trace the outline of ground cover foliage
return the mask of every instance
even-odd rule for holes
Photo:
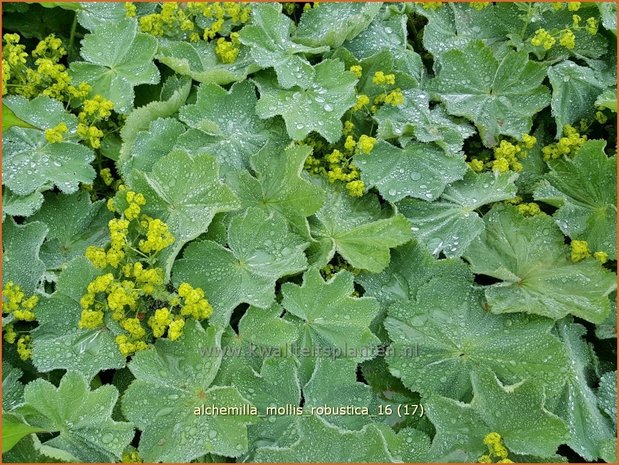
[[[3,3],[2,163],[3,225],[3,460],[7,462],[509,462],[616,461],[616,3],[104,3]],[[211,406],[230,409],[229,415],[206,413]]]

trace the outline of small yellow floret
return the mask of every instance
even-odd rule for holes
[[[358,78],[361,78],[362,76],[362,67],[359,65],[354,65],[350,67],[350,71]]]
[[[357,97],[357,100],[355,104],[352,108],[353,111],[357,111],[362,109],[370,103],[370,98],[366,95],[362,94]]]
[[[569,29],[567,29],[563,31],[562,30],[559,41],[560,44],[568,49],[574,49],[576,44],[575,40],[575,36],[573,32]]]
[[[349,194],[350,195],[354,197],[360,197],[364,194],[365,186],[364,182],[360,180],[354,180],[356,181],[351,181],[346,184],[346,188]]]
[[[353,137],[349,135],[346,139],[344,145],[345,149],[349,151],[353,151],[356,146],[356,143]]]
[[[393,74],[386,74],[382,71],[376,71],[372,79],[372,82],[377,85],[394,85],[395,83],[395,75]]]
[[[84,329],[95,329],[103,325],[103,321],[104,315],[103,311],[93,310],[82,310],[80,319],[78,324],[79,328]]]
[[[589,257],[591,254],[587,241],[577,240],[573,240],[571,243],[571,261],[577,262]]]
[[[531,39],[531,44],[535,46],[542,46],[545,50],[549,50],[556,42],[556,40],[549,32],[542,28],[541,28],[536,31],[535,35]]]
[[[32,354],[32,350],[31,337],[30,335],[25,335],[19,337],[17,344],[17,351],[19,356],[21,360],[25,361],[31,358]]]
[[[361,152],[365,154],[369,154],[373,149],[377,141],[377,139],[376,138],[365,135],[361,135],[358,142],[358,146]]]
[[[525,148],[527,149],[531,149],[536,145],[537,141],[536,137],[531,135],[525,134],[523,134],[522,138],[522,142]]]
[[[609,258],[608,254],[606,252],[600,251],[598,251],[594,253],[593,256],[603,264],[607,262]]]
[[[53,143],[58,143],[62,142],[64,138],[64,133],[68,132],[68,126],[64,123],[59,123],[58,125],[52,128],[45,130],[45,137],[48,142]]]

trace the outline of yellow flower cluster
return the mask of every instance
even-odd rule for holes
[[[65,123],[61,122],[56,126],[52,128],[45,130],[45,137],[48,142],[53,143],[61,143],[64,139],[64,133],[68,132],[68,128]]]
[[[556,159],[565,156],[574,155],[581,146],[588,140],[586,135],[580,135],[578,131],[572,125],[565,125],[563,129],[563,137],[560,138],[558,142],[549,145],[542,148],[543,158],[546,160]]]
[[[230,41],[227,41],[225,38],[221,37],[216,41],[215,51],[216,55],[221,62],[226,64],[230,64],[235,62],[237,58],[240,51],[240,46],[239,33],[234,32],[230,34]]]
[[[327,280],[331,279],[334,275],[343,270],[349,271],[354,275],[358,275],[362,270],[355,268],[346,261],[340,256],[336,255],[337,256],[331,261],[333,262],[326,265],[320,269],[321,274],[323,279]]]
[[[556,39],[547,31],[543,28],[541,28],[536,30],[535,35],[531,39],[531,44],[536,47],[541,46],[546,50],[549,50],[556,43]]]
[[[564,29],[562,32],[561,30],[559,42],[561,46],[563,46],[568,49],[572,49],[575,48],[576,44],[575,39],[576,39],[574,33],[569,29]]]
[[[136,193],[132,191],[126,191],[126,199],[128,203],[127,207],[123,212],[126,219],[131,220],[138,218],[141,211],[141,207],[145,205],[146,203],[145,197],[140,193]]]
[[[475,9],[479,11],[484,9],[489,6],[490,6],[491,2],[469,2],[469,5]]]
[[[52,34],[40,41],[31,54],[31,60],[25,49],[25,45],[19,43],[21,38],[18,34],[7,34],[3,36],[5,43],[2,53],[3,63],[3,72],[2,95],[10,94],[21,95],[30,99],[40,94],[68,103],[72,99],[82,99],[87,97],[91,89],[89,85],[82,81],[77,87],[73,85],[65,66],[59,63],[60,59],[66,55],[66,51],[62,46],[62,41]]]
[[[114,181],[110,168],[105,168],[100,170],[99,174],[102,180],[106,186],[110,186]],[[111,200],[113,199],[108,199]]]
[[[376,71],[372,79],[372,82],[377,85],[394,85],[395,83],[395,75],[393,74],[386,74],[382,71]]]
[[[155,293],[156,288],[164,283],[164,278],[162,269],[158,268],[152,268],[144,269],[142,262],[134,262],[136,263],[124,265],[122,269],[123,275],[127,278],[133,278],[137,286],[142,290],[145,295],[151,295]]]
[[[133,3],[129,2],[125,2],[124,7],[125,7],[126,17],[133,18],[131,17],[136,17],[137,13],[137,9],[135,5]]]
[[[121,463],[142,463],[143,461],[137,449],[129,445],[123,452],[121,458]]]
[[[111,112],[114,106],[113,102],[104,98],[100,95],[96,95],[91,99],[84,100],[81,111],[78,115],[79,122],[77,129],[78,136],[83,140],[88,142],[92,148],[100,148],[102,139],[104,134],[100,127],[100,123],[106,120],[111,116]]]
[[[190,316],[197,320],[201,320],[209,317],[212,313],[213,309],[205,298],[204,291],[200,288],[194,288],[187,283],[182,283],[178,289],[178,294],[184,300],[180,312],[182,316]]]
[[[177,293],[169,292],[165,286],[163,269],[153,266],[156,260],[156,254],[174,242],[174,238],[163,221],[139,214],[146,201],[142,194],[122,188],[115,200],[123,207],[118,209],[112,204],[112,211],[120,214],[120,218],[115,218],[109,221],[110,241],[109,249],[93,246],[86,248],[85,255],[95,267],[107,271],[88,284],[86,291],[80,300],[82,312],[78,327],[86,329],[96,329],[106,325],[106,312],[110,313],[112,319],[123,332],[117,335],[115,339],[121,353],[126,356],[147,348],[152,339],[165,336],[175,341],[182,335],[186,317],[201,320],[209,317],[213,311],[201,288],[192,288],[187,282],[181,284]]]
[[[516,208],[520,214],[527,217],[534,216],[538,215],[542,213],[540,208],[538,204],[534,202],[527,203],[522,203],[518,204]]]
[[[352,134],[355,126],[351,121],[345,121],[343,129],[343,133],[346,137],[342,147],[323,150],[323,145],[320,141],[314,142],[309,138],[304,142],[314,146],[314,154],[325,153],[321,156],[317,155],[310,155],[305,162],[305,169],[311,173],[326,176],[331,183],[338,181],[346,183],[346,189],[351,196],[360,197],[365,193],[365,185],[363,181],[359,179],[360,173],[357,167],[352,162],[352,158],[354,154],[369,154],[373,149],[378,139],[362,133],[357,141]]]
[[[357,96],[357,100],[355,104],[352,108],[353,111],[358,111],[366,107],[370,102],[370,100],[368,96],[364,94],[361,94]]]
[[[576,44],[576,37],[574,33],[575,30],[584,30],[591,35],[597,34],[599,26],[598,21],[593,17],[587,18],[584,26],[581,25],[582,19],[581,15],[573,14],[571,24],[560,30],[556,30],[552,33],[543,28],[539,28],[531,38],[530,41],[533,46],[542,47],[546,50],[550,49],[557,43],[557,36],[559,39],[559,45],[571,50],[575,48]],[[568,4],[568,10],[572,12],[580,10],[580,2],[572,2]]]
[[[25,361],[31,358],[32,354],[32,341],[30,335],[24,335],[20,336],[17,342],[17,352],[21,360]]]
[[[523,166],[519,160],[525,158],[528,154],[527,150],[532,148],[537,144],[537,139],[533,136],[524,133],[519,143],[513,143],[503,139],[493,151],[494,160],[482,159],[474,156],[468,163],[471,169],[476,172],[484,171],[484,169],[490,169],[496,172],[503,173],[511,169],[518,172],[522,170]]]
[[[354,65],[349,68],[349,69],[357,78],[361,78],[362,76],[362,70],[363,72],[362,66],[358,65]]]
[[[486,435],[483,440],[488,449],[488,454],[483,455],[478,459],[478,463],[513,463],[513,461],[508,458],[509,450],[504,446],[501,435],[495,432],[491,432]]]
[[[12,324],[8,324],[7,326],[3,328],[3,332],[4,334],[3,336],[5,341],[11,344],[15,343],[15,342],[17,338],[17,334]]]
[[[443,3],[441,2],[421,2],[417,3],[420,4],[424,9],[429,10],[436,10],[442,7]]]
[[[513,144],[503,139],[498,146],[494,148],[494,160],[492,163],[492,167],[494,171],[502,172],[507,172],[510,168],[518,172],[522,170],[522,164],[518,161],[518,156],[522,150],[518,144]]]
[[[388,90],[388,86],[392,86],[396,84],[395,74],[386,74],[382,71],[376,71],[371,80],[374,84],[382,86],[384,91],[374,98],[370,110],[373,114],[377,112],[380,105],[385,104],[396,106],[403,104],[405,100],[404,96],[400,88]]]
[[[607,262],[609,257],[607,253],[602,251],[597,251],[592,254],[587,241],[579,240],[573,240],[570,245],[571,249],[571,253],[570,257],[573,262],[578,262],[593,255],[594,258],[598,260],[603,264]]]
[[[147,253],[159,252],[173,243],[174,239],[173,235],[169,232],[167,224],[159,219],[154,219],[144,216],[141,223],[147,228],[146,236],[146,240],[140,240],[139,244],[139,248],[142,252]]]
[[[6,283],[3,289],[2,301],[3,303],[3,313],[12,313],[15,319],[15,320],[30,321],[35,321],[35,315],[33,311],[34,307],[38,304],[39,298],[34,295],[27,298],[20,286],[10,281]]]
[[[196,43],[201,39],[208,40],[212,39],[224,29],[224,23],[229,22],[233,25],[240,25],[248,22],[251,16],[251,8],[236,2],[189,2],[185,3],[165,2],[161,7],[161,12],[142,16],[139,21],[141,31],[157,37],[165,37],[188,40]],[[135,10],[128,8],[127,15],[135,15]],[[198,25],[210,24],[203,28]]]

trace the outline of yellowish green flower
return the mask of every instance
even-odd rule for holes
[[[573,240],[570,245],[571,247],[571,261],[577,262],[582,260],[591,256],[591,252],[587,242],[582,240]]]
[[[531,39],[531,44],[535,46],[542,46],[545,50],[549,50],[556,42],[556,40],[549,32],[542,28],[541,28],[536,31],[534,36]]]
[[[350,71],[354,73],[357,78],[361,78],[362,76],[362,66],[358,65],[354,65],[350,67]]]
[[[45,137],[48,142],[53,143],[58,143],[62,142],[64,138],[64,134],[68,131],[68,127],[65,123],[61,122],[56,126],[52,128],[45,130]]]

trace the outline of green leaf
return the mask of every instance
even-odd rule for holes
[[[597,98],[595,102],[595,106],[602,108],[606,108],[616,113],[617,111],[617,92],[616,88],[614,89],[608,89],[601,93]]]
[[[429,104],[429,95],[425,92],[415,89],[410,89],[403,92],[405,103],[396,107],[388,105],[383,105],[373,117],[379,123],[378,130],[379,137],[386,140],[397,139],[400,145],[404,146],[413,140],[429,143],[434,142],[448,153],[457,153],[461,151],[465,139],[475,134],[475,130],[467,123],[457,121],[449,117],[441,105],[430,109]]]
[[[280,114],[285,120],[288,133],[293,140],[302,140],[313,130],[325,138],[328,142],[333,143],[340,139],[342,128],[341,118],[347,110],[353,106],[356,100],[355,93],[355,85],[357,81],[353,73],[344,69],[343,63],[338,60],[326,59],[315,67],[315,74],[304,87],[295,87],[288,90],[282,89],[275,83],[273,78],[267,75],[259,76],[255,79],[260,92],[260,99],[256,106],[257,114],[262,118],[269,118]]]
[[[39,190],[25,196],[21,196],[15,195],[9,188],[4,188],[2,194],[2,206],[3,222],[6,215],[28,217],[35,213],[42,205],[44,200],[43,195]]]
[[[316,359],[316,365],[311,377],[303,388],[304,400],[304,409],[310,409],[314,407],[332,406],[339,407],[343,406],[368,407],[372,400],[373,395],[372,388],[368,385],[357,381],[357,361],[353,358],[342,358],[338,359],[322,357]],[[325,415],[321,417],[333,425],[353,430],[361,429],[365,425],[372,422],[372,417],[364,415]]]
[[[118,391],[113,385],[106,385],[91,391],[86,381],[79,373],[69,372],[62,379],[58,387],[43,379],[36,379],[26,386],[24,395],[26,404],[18,410],[30,424],[48,432],[60,433],[43,444],[68,452],[74,461],[80,462],[114,462],[119,460],[123,450],[130,442],[135,434],[131,423],[113,421],[111,417],[113,408],[118,398]]]
[[[22,439],[30,434],[43,431],[42,429],[26,424],[20,416],[11,413],[3,412],[2,417],[2,453],[8,452]]]
[[[100,272],[94,268],[85,257],[77,257],[67,265],[59,277],[54,294],[50,297],[43,297],[35,309],[36,315],[40,326],[33,331],[32,361],[37,370],[44,373],[59,369],[78,372],[90,381],[99,371],[122,368],[125,364],[125,357],[121,355],[113,336],[106,328],[91,330],[77,329],[82,309],[79,302],[88,285]]]
[[[465,265],[458,261],[440,261],[433,266],[436,271],[408,272],[421,275],[417,282],[413,281],[414,297],[409,301],[399,299],[388,308],[388,316],[383,323],[393,343],[393,352],[386,357],[392,374],[400,378],[405,386],[424,395],[438,394],[459,400],[465,398],[471,389],[470,375],[491,368],[504,382],[515,383],[527,378],[542,383],[548,395],[557,394],[563,385],[567,361],[565,352],[559,340],[550,333],[553,321],[526,315],[492,315],[483,308],[481,292],[473,288],[472,276]]]
[[[569,259],[569,247],[564,244],[564,236],[551,218],[544,214],[528,218],[523,217],[513,207],[505,208],[496,205],[484,218],[486,225],[485,232],[472,242],[465,254],[474,273],[488,275],[501,281],[485,287],[485,292],[490,311],[497,314],[502,313],[524,312],[559,319],[571,314],[595,323],[601,323],[608,314],[610,306],[608,296],[616,287],[615,275],[605,270],[596,259],[591,258],[575,263]]]
[[[73,456],[68,452],[43,444],[35,434],[32,434],[22,440],[10,451],[2,455],[2,459],[6,463],[48,463],[69,462],[74,460]]]
[[[393,12],[384,8],[365,29],[355,37],[344,43],[344,47],[350,51],[359,59],[365,59],[383,50],[388,50],[392,52],[397,60],[402,60],[406,53],[407,35],[407,15]]]
[[[584,118],[592,117],[594,112],[594,103],[605,87],[597,78],[592,68],[580,66],[570,60],[566,60],[548,68],[548,76],[553,90],[552,95],[551,108],[556,122],[557,132],[557,139],[561,136],[564,126],[578,121]]]
[[[547,88],[541,84],[546,75],[546,68],[542,65],[529,60],[527,52],[508,52],[503,59],[497,58],[491,49],[480,42],[472,42],[461,50],[451,50],[444,53],[441,58],[441,68],[436,79],[430,82],[430,87],[446,106],[448,114],[465,117],[475,123],[486,146],[493,146],[498,143],[498,136],[503,135],[520,139],[523,134],[528,134],[532,125],[532,117],[549,104],[549,93]]]
[[[196,320],[188,320],[183,335],[178,341],[159,339],[153,348],[137,353],[128,366],[136,379],[123,395],[122,404],[124,415],[141,430],[139,451],[146,462],[188,462],[210,453],[232,457],[238,457],[248,449],[247,426],[255,422],[256,417],[243,413],[236,415],[195,415],[194,408],[204,406],[248,408],[252,405],[243,397],[235,387],[211,385],[221,364],[221,332],[211,326],[205,331]]]
[[[78,4],[79,8],[77,15],[77,19],[80,25],[86,29],[91,31],[100,26],[104,27],[107,25],[121,21],[126,18],[126,10],[123,5],[119,3],[105,4],[83,2]]]
[[[42,130],[14,127],[3,133],[3,184],[10,188],[15,194],[23,196],[30,194],[44,187],[55,185],[63,192],[69,194],[77,191],[80,183],[91,183],[97,174],[90,164],[94,159],[94,152],[83,145],[71,142],[50,143],[46,140]]]
[[[346,40],[351,40],[366,29],[381,9],[382,3],[325,3],[316,8],[312,8],[303,13],[294,36],[295,41],[311,47],[328,46],[334,48],[341,46]]]
[[[322,352],[333,358],[349,357],[354,360],[361,361],[372,358],[371,350],[381,342],[369,329],[370,324],[377,315],[379,308],[375,299],[368,297],[351,297],[354,290],[353,275],[346,271],[341,271],[328,281],[324,281],[318,268],[312,267],[304,274],[302,286],[286,282],[282,286],[282,304],[289,314],[288,319],[298,327],[300,334],[299,345],[309,353],[301,359],[302,380],[308,380]]]
[[[600,408],[611,420],[616,430],[617,414],[616,416],[617,408],[616,404],[617,394],[617,371],[612,372],[608,372],[601,376],[597,393],[597,400]]]
[[[154,164],[150,172],[135,172],[135,178],[132,187],[145,195],[148,200],[143,212],[167,222],[170,231],[175,237],[174,244],[162,252],[159,259],[166,271],[166,276],[169,276],[175,257],[184,245],[206,231],[215,214],[236,209],[240,204],[230,189],[222,183],[219,177],[219,166],[213,157],[205,153],[190,155],[182,150],[175,150]]]
[[[283,150],[272,151],[268,147],[255,154],[250,161],[256,177],[252,176],[246,171],[240,172],[236,177],[232,177],[228,181],[239,198],[244,209],[253,206],[261,208],[267,212],[277,212],[283,215],[288,220],[294,231],[304,237],[308,237],[307,217],[317,212],[324,203],[324,194],[321,188],[302,177],[305,159],[313,152],[309,146],[290,146]]]
[[[587,461],[594,461],[604,457],[601,447],[604,442],[615,437],[615,433],[611,424],[603,415],[598,407],[598,400],[588,383],[588,372],[593,363],[593,355],[591,347],[582,338],[587,331],[583,326],[564,320],[557,322],[557,332],[563,341],[571,361],[567,375],[564,389],[557,401],[553,411],[567,423],[571,436],[567,443],[571,448]],[[616,412],[616,394],[612,401]],[[610,418],[616,418],[615,413]]]
[[[326,197],[324,205],[310,220],[311,234],[319,243],[312,246],[315,262],[320,266],[326,265],[334,256],[336,252],[354,267],[372,272],[380,272],[389,264],[390,256],[389,249],[403,244],[411,239],[410,224],[402,214],[392,215],[391,208],[381,206],[378,197],[372,194],[367,194],[360,198],[351,197],[341,186],[322,183],[326,191]]]
[[[65,123],[71,132],[77,128],[77,118],[72,114],[66,111],[63,104],[59,101],[46,96],[40,95],[33,99],[29,100],[21,96],[13,95],[9,95],[3,98],[3,133],[5,129],[4,125],[5,109],[9,114],[9,123],[11,123],[11,118],[18,120],[12,125],[28,128],[36,128],[42,130],[49,129],[54,127],[61,123]]]
[[[23,374],[22,370],[13,366],[8,361],[2,361],[2,407],[3,411],[10,411],[23,403],[23,396],[24,386],[21,382],[20,379]]]
[[[447,185],[452,182],[461,179],[467,170],[467,166],[462,157],[449,155],[435,145],[412,142],[402,149],[383,141],[379,140],[370,154],[359,154],[354,157],[355,162],[361,171],[361,179],[370,187],[376,187],[382,196],[387,200],[394,202],[410,196],[426,200],[431,200],[439,197]]]
[[[502,384],[489,369],[471,375],[474,397],[469,405],[455,400],[433,395],[426,404],[427,413],[437,432],[432,444],[431,453],[441,455],[450,451],[463,450],[467,455],[467,461],[476,461],[483,454],[487,453],[487,448],[483,443],[484,436],[493,431],[500,434],[508,450],[515,454],[529,454],[544,457],[553,455],[559,446],[569,438],[568,429],[562,420],[544,408],[544,390],[532,381],[525,381],[510,386]]]
[[[228,323],[232,310],[242,302],[262,308],[269,308],[275,299],[274,286],[279,278],[301,272],[306,268],[307,262],[303,251],[308,245],[297,236],[289,231],[286,220],[280,215],[274,213],[268,214],[261,209],[251,208],[230,220],[227,239],[228,248],[212,241],[195,242],[189,245],[184,252],[183,257],[175,262],[173,279],[175,283],[188,282],[192,285],[202,288],[215,311],[211,319],[215,324],[224,325]]]
[[[477,174],[469,170],[461,181],[457,181],[448,186],[438,200],[431,202],[410,198],[406,198],[398,203],[398,210],[409,219],[412,225],[413,234],[435,255],[443,252],[448,258],[461,256],[469,245],[484,229],[484,222],[476,211],[484,205],[515,197],[517,191],[514,181],[519,175],[512,173],[499,174],[490,172]]]
[[[138,131],[133,142],[130,146],[128,144],[124,145],[117,166],[123,178],[128,185],[133,185],[135,172],[148,172],[152,170],[153,166],[157,161],[170,153],[175,146],[179,137],[186,132],[186,126],[174,118],[159,118],[149,124],[148,129]]]
[[[45,264],[39,257],[40,250],[48,231],[47,225],[40,222],[33,222],[26,225],[19,225],[10,219],[3,223],[2,240],[2,255],[3,285],[10,281],[20,286],[26,294],[32,294],[37,289],[45,271]]]
[[[423,31],[423,45],[433,56],[435,60],[442,60],[443,55],[446,51],[463,49],[472,42],[482,41],[486,44],[499,48],[505,42],[509,34],[521,28],[524,24],[515,11],[511,4],[501,5],[491,4],[481,10],[477,10],[467,3],[444,3],[439,9],[425,8],[421,3],[417,6],[416,11],[427,18],[428,22]],[[509,9],[509,23],[502,21],[501,9]]]
[[[191,89],[191,80],[187,78],[171,76],[164,84],[160,101],[154,101],[132,111],[128,116],[121,130],[121,135],[123,143],[121,151],[120,157],[124,162],[130,157],[134,145],[139,135],[143,131],[148,130],[152,123],[159,118],[166,118],[174,115],[186,101]]]
[[[256,462],[271,462],[275,463],[286,462],[303,462],[307,463],[320,462],[393,462],[393,458],[389,452],[384,437],[377,425],[368,425],[359,431],[349,431],[330,424],[320,417],[312,416],[301,416],[296,419],[297,426],[299,431],[299,439],[289,447],[264,447],[257,450],[255,458]]]
[[[190,127],[200,131],[195,134],[186,134],[180,142],[181,146],[186,145],[185,141],[191,137],[195,137],[202,149],[214,154],[222,165],[238,169],[249,167],[249,158],[267,144],[275,135],[274,130],[277,126],[271,121],[261,120],[256,114],[256,103],[257,99],[255,88],[249,81],[234,84],[228,91],[215,84],[202,84],[198,89],[196,103],[182,107],[179,118]],[[283,146],[285,141],[281,140]]]
[[[610,31],[617,35],[617,5],[612,2],[601,2],[597,4],[600,11],[602,23],[605,28]]]
[[[254,424],[248,426],[249,452],[238,461],[253,461],[253,454],[256,448],[271,445],[277,446],[283,443],[294,417],[289,415],[266,415],[267,409],[275,407],[300,406],[301,397],[301,387],[298,377],[296,363],[292,357],[274,356],[265,359],[258,370],[254,370],[242,359],[238,357],[227,357],[223,359],[221,367],[214,382],[217,385],[229,385],[237,388],[241,395],[255,405],[260,413],[260,419]]]
[[[617,258],[616,239],[616,219],[617,215],[616,198],[616,156],[608,157],[604,154],[605,141],[587,141],[580,149],[572,160],[560,159],[549,163],[551,170],[545,177],[546,181],[540,184],[534,192],[534,198],[559,208],[553,215],[561,230],[572,239],[586,240],[593,251],[604,251],[613,259]]]
[[[274,303],[267,309],[263,309],[250,306],[242,318],[239,323],[239,335],[251,344],[276,348],[280,348],[287,345],[292,345],[299,337],[299,329],[294,323],[281,318],[280,317],[283,312],[281,305]],[[269,336],[264,338],[265,334]]]
[[[263,68],[273,67],[277,75],[277,79],[280,86],[286,89],[296,86],[307,88],[311,86],[315,73],[310,63],[300,55],[305,54],[315,54],[328,51],[328,47],[309,47],[295,43],[290,38],[291,29],[293,25],[293,21],[281,13],[281,4],[274,3],[272,4],[258,4],[252,7],[252,23],[244,27],[240,33],[240,39],[243,44],[249,47],[251,56],[256,63]]]
[[[595,334],[597,338],[601,340],[608,339],[617,339],[617,302],[616,293],[612,293],[609,297],[610,298],[611,310],[606,320],[599,324],[595,328]]]
[[[242,46],[234,63],[228,64],[220,62],[215,52],[216,41],[202,42],[195,44],[183,41],[160,40],[156,58],[159,62],[164,64],[180,75],[190,77],[194,80],[203,83],[211,83],[221,85],[242,81],[250,74],[260,69],[254,62],[250,55],[248,47]]]
[[[73,61],[70,67],[72,79],[77,82],[86,82],[92,85],[92,94],[99,94],[113,102],[115,111],[121,113],[127,113],[133,108],[134,94],[134,87],[141,84],[158,84],[160,76],[159,72],[153,61],[157,48],[157,41],[153,36],[138,32],[137,20],[130,18],[125,18],[112,22],[106,22],[95,28],[93,33],[85,35],[79,55],[86,61]]]
[[[91,245],[102,246],[108,242],[107,223],[111,217],[102,200],[92,203],[88,191],[80,191],[70,195],[48,193],[45,197],[45,202],[38,212],[29,218],[28,222],[41,222],[47,225],[48,231],[46,241],[41,248],[40,255],[48,269],[58,269],[75,257],[83,255],[86,248]]]
[[[16,126],[30,128],[34,127],[30,124],[17,117],[13,111],[3,101],[2,106],[2,132],[3,132],[11,127]]]

